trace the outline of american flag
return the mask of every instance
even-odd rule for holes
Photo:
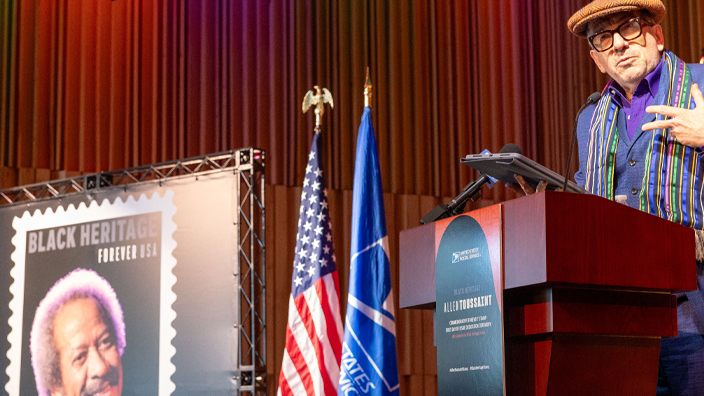
[[[326,189],[319,160],[319,134],[316,134],[309,154],[301,199],[291,291],[285,349],[279,381],[278,395],[322,395],[331,396],[336,395],[339,381],[343,330],[341,320],[339,298],[339,281],[333,247]]]

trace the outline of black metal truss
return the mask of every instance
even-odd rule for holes
[[[263,163],[264,151],[256,148],[246,148],[241,149],[161,163],[99,173],[76,176],[69,178],[37,183],[6,189],[0,190],[0,205],[13,204],[67,196],[143,182],[161,182],[176,178],[203,175],[226,170],[230,168],[237,169],[244,167],[260,166],[263,175]]]
[[[240,165],[239,170],[239,183],[237,183],[237,195],[240,199],[237,231],[239,251],[235,276],[239,279],[238,304],[240,315],[240,322],[237,326],[238,342],[238,366],[240,371],[236,376],[238,395],[265,395],[267,387],[266,363],[265,256],[265,233],[264,156],[262,152],[261,163],[253,160],[249,166]]]

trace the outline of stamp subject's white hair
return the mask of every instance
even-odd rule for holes
[[[61,374],[58,359],[58,352],[54,344],[53,333],[54,318],[58,312],[67,302],[80,298],[94,298],[99,305],[99,309],[112,323],[119,353],[122,357],[126,344],[124,315],[116,294],[110,284],[93,270],[78,268],[56,282],[40,303],[36,311],[30,334],[30,344],[31,360],[36,382],[38,394],[42,396],[50,396],[50,390],[61,384]]]

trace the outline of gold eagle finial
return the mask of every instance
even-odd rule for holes
[[[319,130],[321,123],[321,119],[324,112],[324,104],[329,103],[331,108],[334,108],[333,98],[329,90],[325,88],[321,88],[315,84],[314,88],[315,92],[312,90],[308,91],[305,96],[302,105],[302,110],[305,114],[311,106],[315,106],[316,124],[316,131]]]

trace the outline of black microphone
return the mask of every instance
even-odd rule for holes
[[[563,187],[563,191],[567,192],[567,187],[572,158],[575,144],[576,140],[577,126],[579,118],[584,109],[589,106],[596,103],[600,100],[602,96],[600,92],[595,92],[589,96],[586,103],[578,110],[577,115],[575,119],[572,138],[571,146],[568,158],[567,167],[565,174],[564,182]]]
[[[482,186],[490,180],[488,176],[482,175],[481,177],[465,186],[462,192],[447,205],[441,204],[437,206],[427,214],[420,220],[421,224],[427,224],[435,221],[441,219],[460,214],[462,213],[467,201],[478,193],[479,193]],[[499,153],[515,153],[522,154],[520,147],[512,143],[508,143],[502,147]]]

